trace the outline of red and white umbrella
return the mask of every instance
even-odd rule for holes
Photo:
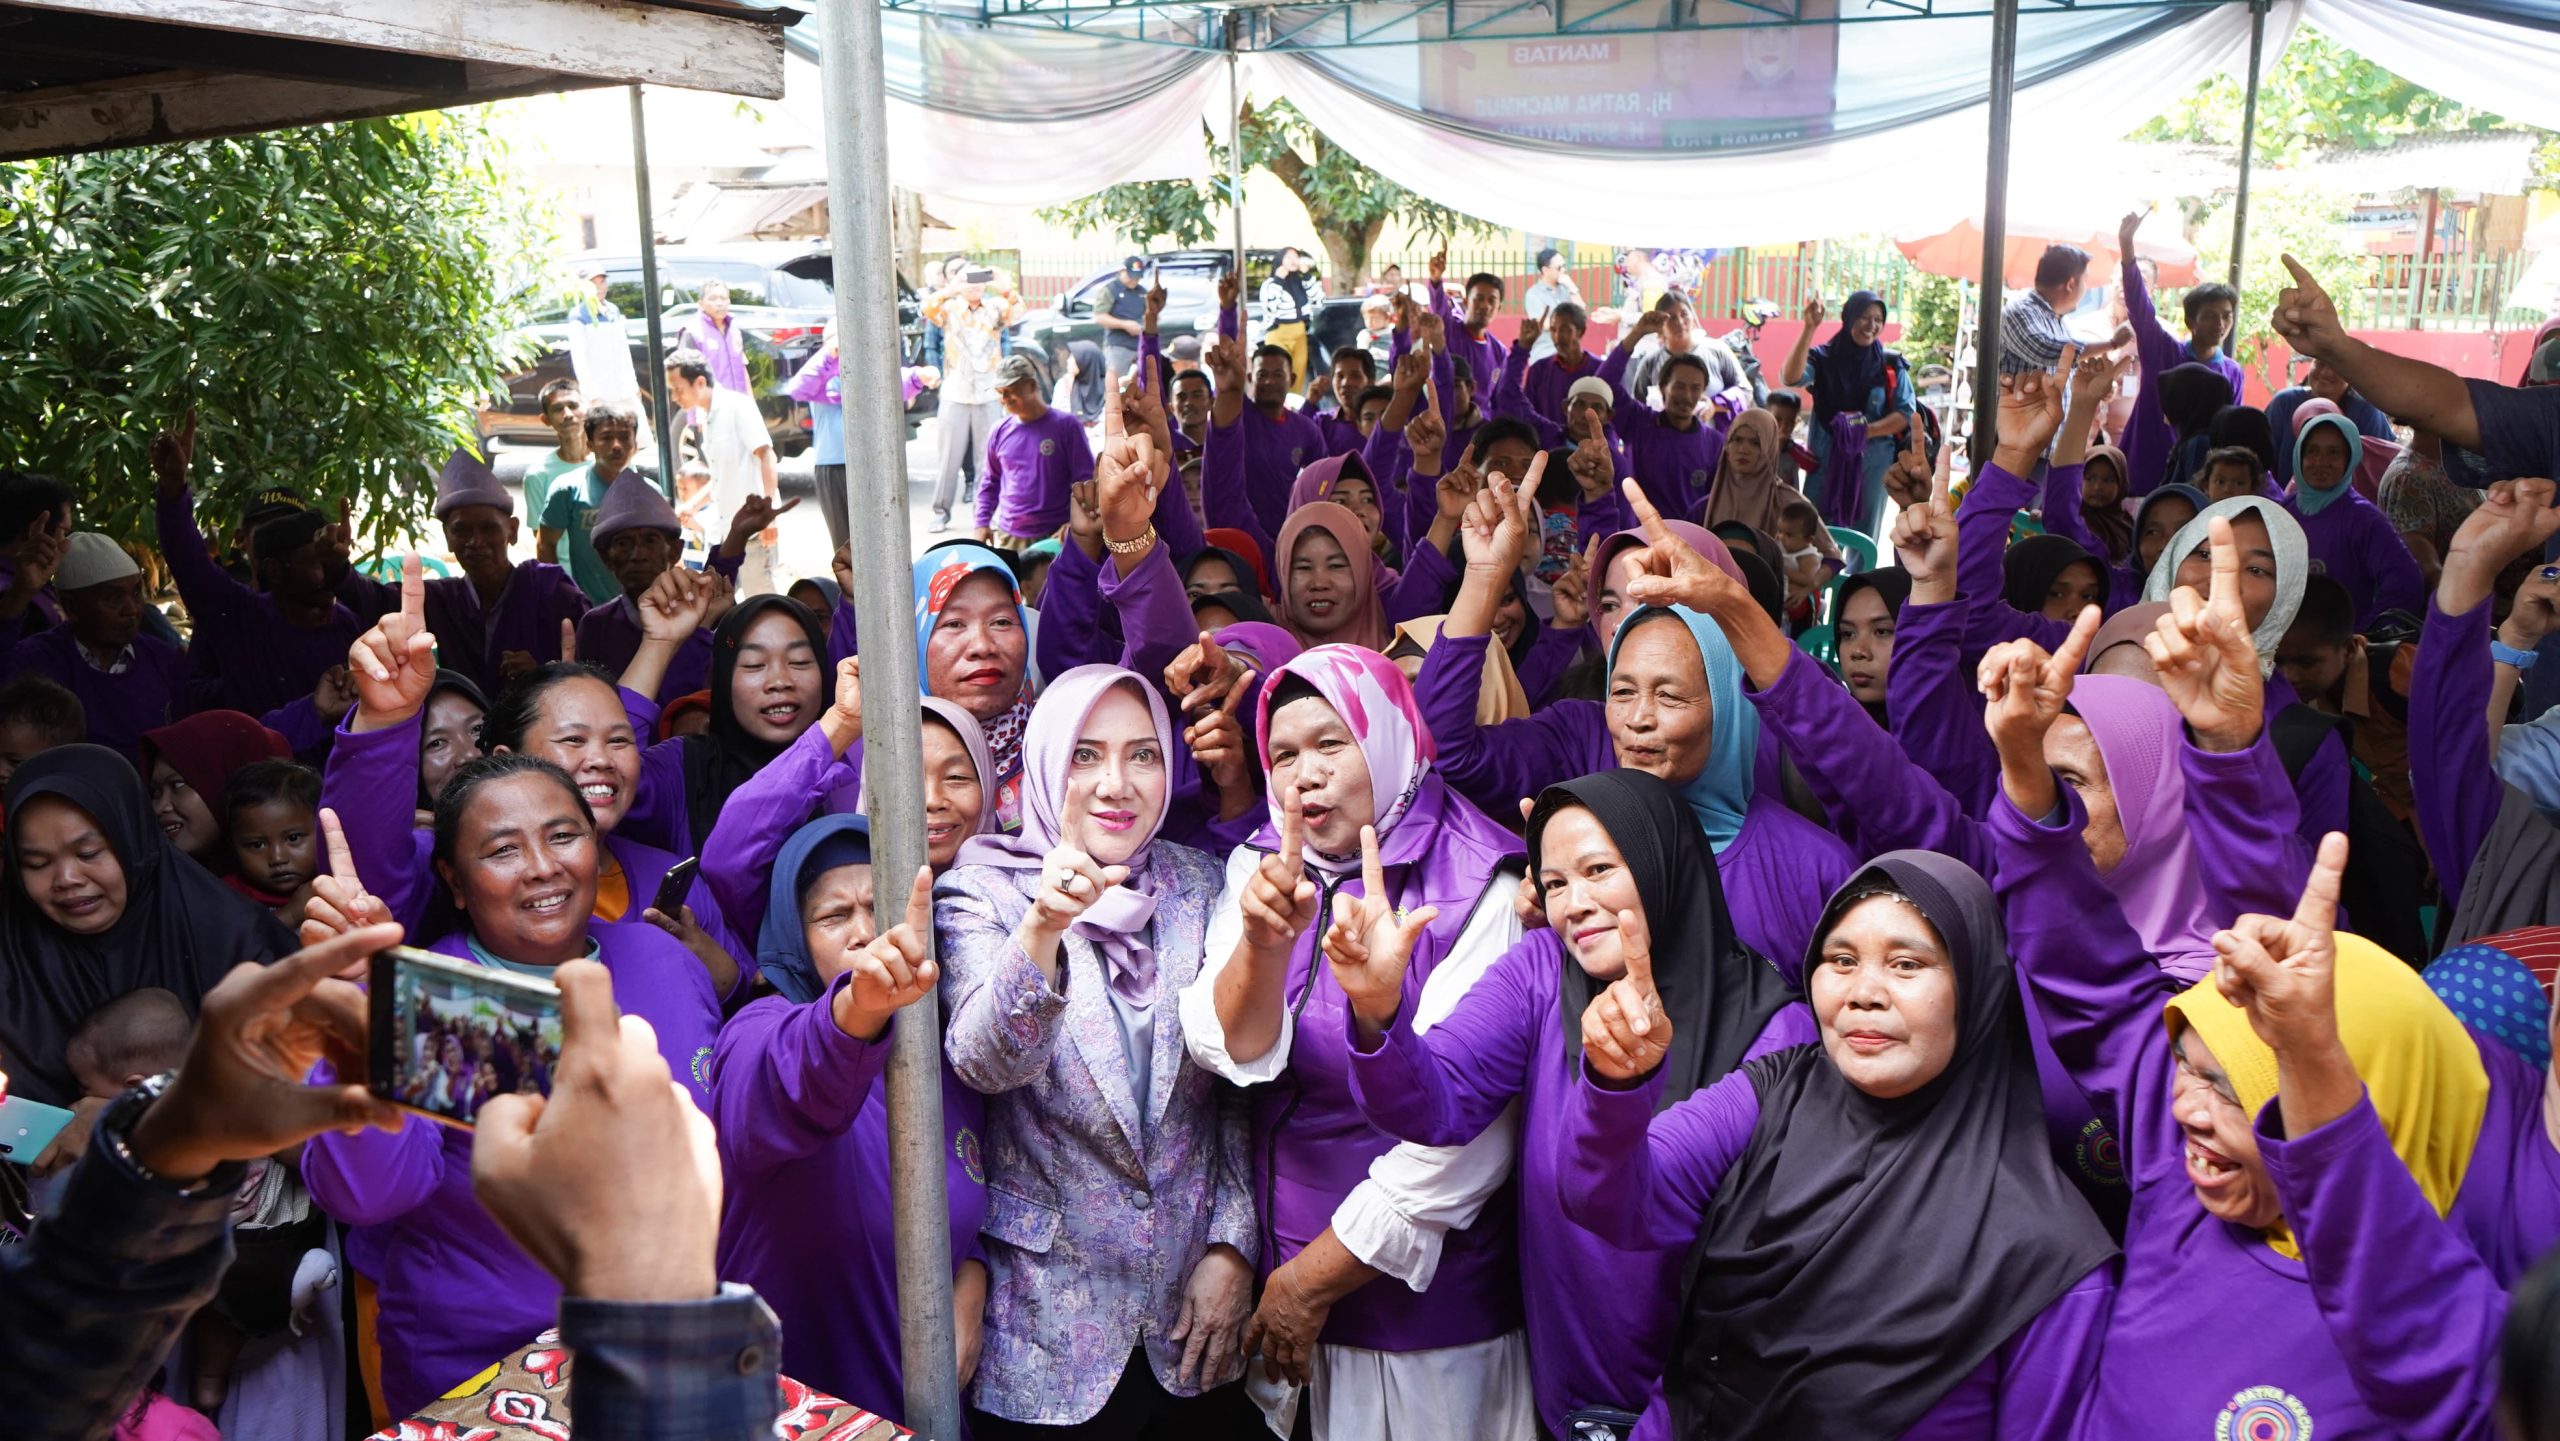
[[[2038,262],[2047,247],[2059,243],[2075,245],[2091,255],[2090,284],[2107,285],[2121,264],[2114,223],[2041,221],[2033,215],[2009,218],[2004,233],[2003,284],[2012,290],[2031,287]],[[1964,279],[1978,279],[1984,241],[1980,221],[1968,219],[1933,233],[1897,236],[1896,246],[1915,266],[1929,273]],[[2169,289],[2194,285],[2202,279],[2196,249],[2170,233],[2169,221],[2157,219],[2136,237],[2136,256],[2155,263],[2158,284]]]

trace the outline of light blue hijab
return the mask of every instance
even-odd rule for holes
[[[2294,439],[2294,481],[2291,498],[2294,508],[2306,516],[2316,515],[2346,496],[2353,490],[2363,454],[2362,439],[2354,426],[2344,416],[2324,413],[2313,417],[2300,428]],[[2309,439],[2318,428],[2325,425],[2333,427],[2345,438],[2348,449],[2345,471],[2339,484],[2325,491],[2314,488],[2302,479],[2302,454]]]
[[[1720,855],[1734,840],[1745,822],[1754,794],[1754,769],[1760,725],[1756,709],[1744,695],[1742,668],[1721,628],[1708,618],[1685,607],[1641,607],[1620,624],[1610,647],[1610,665],[1613,672],[1619,650],[1636,627],[1656,616],[1668,614],[1685,626],[1703,658],[1711,716],[1710,752],[1702,772],[1680,788],[1680,794],[1699,823],[1713,851]]]

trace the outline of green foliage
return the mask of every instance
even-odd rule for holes
[[[0,166],[0,414],[0,465],[59,474],[82,495],[80,525],[132,540],[151,538],[148,440],[192,405],[200,418],[195,484],[204,521],[227,528],[260,488],[288,486],[316,505],[355,499],[376,536],[396,535],[426,511],[432,468],[475,435],[474,410],[525,357],[513,337],[552,231],[538,203],[512,190],[484,119],[474,112],[431,112],[183,145],[150,147]]]
[[[2282,165],[2324,148],[2375,149],[2412,134],[2511,128],[2502,118],[2417,86],[2305,25],[2263,72],[2256,132],[2259,157]],[[2135,138],[2237,146],[2245,110],[2245,76],[2223,74],[2207,80],[2185,98],[2135,132]]]
[[[2281,257],[2289,253],[2305,265],[2343,309],[2349,309],[2367,284],[2367,258],[2352,232],[2342,226],[2338,198],[2285,187],[2273,187],[2252,192],[2245,266],[2235,320],[2236,354],[2242,365],[2274,388],[2282,388],[2283,377],[2269,374],[2264,366],[2266,348],[2274,338],[2268,322],[2280,291],[2292,282]],[[2229,275],[2232,214],[2227,204],[2206,217],[2197,233],[2200,273],[2210,280]],[[2166,298],[2161,303],[2169,324],[2177,325]]]
[[[1963,300],[1963,286],[1957,279],[1914,270],[1902,314],[1904,327],[1896,347],[1916,369],[1933,364],[1951,364]]]
[[[1390,218],[1400,218],[1417,233],[1438,236],[1491,233],[1494,227],[1390,182],[1328,139],[1285,99],[1246,112],[1239,132],[1246,166],[1271,172],[1301,202],[1313,222],[1329,261],[1325,271],[1337,287],[1364,278],[1370,251]],[[1218,180],[1128,182],[1039,213],[1043,219],[1072,227],[1079,234],[1103,230],[1142,247],[1161,237],[1177,245],[1198,245],[1218,238],[1211,207],[1225,201],[1231,151],[1214,133],[1208,144]]]

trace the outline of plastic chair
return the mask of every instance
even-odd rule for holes
[[[1833,625],[1826,621],[1808,627],[1795,638],[1795,644],[1827,667],[1836,668],[1837,662],[1836,639]],[[1824,602],[1828,606],[1828,596]]]
[[[1855,574],[1877,568],[1879,552],[1875,539],[1860,531],[1838,526],[1825,526],[1834,541],[1843,554],[1845,563],[1843,574]]]

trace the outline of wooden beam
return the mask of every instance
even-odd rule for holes
[[[131,20],[550,71],[575,84],[646,83],[770,98],[782,95],[782,30],[797,14],[736,7],[732,14],[637,0],[227,0],[12,0],[22,8]]]
[[[0,162],[239,134],[332,121],[375,117],[431,108],[410,92],[316,82],[281,81],[262,76],[173,72],[0,97]],[[470,65],[464,92],[442,103],[472,103],[602,84],[541,69]]]
[[[464,61],[203,29],[49,12],[0,10],[0,46],[13,55],[92,63],[100,74],[139,74],[178,70],[263,76],[276,79],[340,84],[432,95],[458,95],[465,85]]]

